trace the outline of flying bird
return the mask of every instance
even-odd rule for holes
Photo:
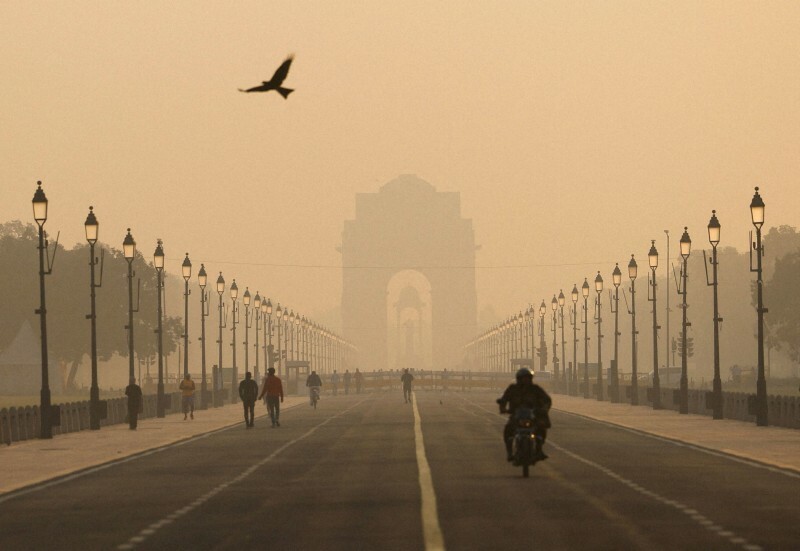
[[[262,85],[246,89],[237,89],[241,92],[247,93],[254,92],[266,92],[271,90],[275,90],[287,100],[289,94],[295,90],[286,88],[281,86],[288,74],[289,69],[293,60],[293,56],[289,56],[274,73],[270,81],[263,81]]]

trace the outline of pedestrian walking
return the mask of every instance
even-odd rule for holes
[[[345,395],[349,395],[349,389],[351,381],[352,376],[349,372],[349,369],[347,369],[343,377],[344,389]]]
[[[136,378],[131,377],[128,385],[125,390],[125,394],[128,398],[128,418],[130,430],[136,430],[139,414],[143,409],[142,389],[136,383]]]
[[[239,389],[239,396],[242,402],[244,410],[244,416],[246,424],[246,428],[252,428],[254,425],[254,406],[257,399],[258,391],[258,385],[252,378],[252,374],[248,371],[245,376],[245,379],[240,382]]]
[[[332,394],[335,396],[339,395],[338,394],[338,385],[340,378],[336,370],[335,369],[331,376]]]
[[[356,393],[359,394],[362,392],[363,382],[363,376],[361,372],[360,372],[358,368],[357,367],[354,376],[354,378],[356,386]]]
[[[191,376],[187,373],[179,386],[182,393],[182,409],[184,413],[184,420],[187,420],[187,415],[189,415],[193,420],[195,383],[191,380]]]
[[[259,399],[265,397],[269,414],[272,422],[272,428],[280,427],[279,417],[280,415],[280,403],[284,402],[284,397],[281,379],[275,375],[275,368],[269,367],[268,374],[264,382]]]
[[[414,378],[407,368],[405,368],[400,379],[402,383],[404,399],[406,404],[407,403],[411,402],[412,382]]]

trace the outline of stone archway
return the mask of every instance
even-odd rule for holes
[[[460,194],[456,192],[439,192],[429,183],[413,175],[403,175],[383,185],[377,193],[360,193],[356,195],[356,219],[345,221],[342,239],[343,281],[342,316],[344,336],[358,347],[360,360],[366,370],[394,368],[388,356],[388,340],[390,306],[387,297],[390,282],[399,273],[409,270],[419,273],[429,284],[430,290],[430,333],[431,367],[435,369],[454,368],[462,358],[462,347],[476,332],[477,306],[475,278],[475,243],[471,220],[461,218]]]

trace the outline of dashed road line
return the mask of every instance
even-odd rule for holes
[[[253,465],[229,481],[220,484],[205,494],[199,497],[192,502],[144,528],[136,535],[132,537],[126,542],[116,547],[121,551],[134,549],[153,535],[162,527],[180,518],[203,504],[224,490],[246,478],[262,466],[271,461],[285,450],[308,437],[317,430],[331,421],[343,415],[364,402],[362,400],[352,406],[316,425],[302,435],[282,445],[271,454]]]
[[[684,514],[698,525],[720,537],[727,539],[731,544],[738,545],[746,551],[763,551],[763,547],[749,542],[744,538],[717,524],[698,511],[679,502],[662,496],[618,474],[610,469],[570,451],[548,439],[548,443],[556,449],[578,461],[596,469],[640,494],[677,510]],[[654,438],[677,445],[682,445],[683,443],[618,426],[611,423],[602,423],[607,425]],[[467,402],[475,407],[493,415],[497,414],[477,404]],[[709,450],[691,445],[685,445],[685,447],[702,451],[709,452]],[[763,468],[769,468],[757,463],[753,465]],[[747,460],[739,460],[749,465]],[[724,454],[713,454],[726,457]],[[783,474],[788,473],[775,469]],[[731,458],[738,461],[740,458]]]

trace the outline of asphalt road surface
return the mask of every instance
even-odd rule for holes
[[[546,449],[551,458],[534,466],[528,480],[505,460],[500,434],[505,419],[496,413],[495,393],[417,392],[415,404],[405,404],[399,391],[322,398],[317,409],[302,405],[283,412],[282,427],[273,430],[262,416],[250,431],[241,425],[85,473],[41,489],[0,498],[0,549],[342,549],[592,549],[797,549],[800,538],[800,475],[672,443],[557,411]]]

